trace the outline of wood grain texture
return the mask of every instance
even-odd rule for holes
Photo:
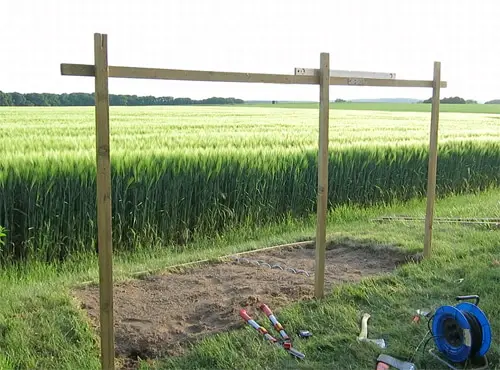
[[[94,34],[95,64],[95,109],[96,131],[97,200],[97,220],[99,264],[100,312],[101,362],[102,369],[114,370],[114,331],[113,308],[113,279],[112,256],[111,181],[110,146],[109,113],[108,70],[107,47],[107,35]]]
[[[320,58],[320,96],[319,119],[318,158],[318,174],[317,197],[317,224],[315,254],[315,298],[322,298],[324,294],[325,258],[326,250],[326,223],[328,192],[328,155],[329,133],[329,78],[330,62],[328,53],[321,53]]]
[[[385,87],[404,87],[427,88],[433,88],[433,81],[421,80],[388,79],[368,78],[340,77],[330,77],[330,85],[336,85],[349,86],[353,85],[358,86]],[[361,82],[355,84],[349,82],[353,79],[356,79]],[[446,82],[440,82],[442,88],[448,87]]]
[[[439,116],[440,98],[441,62],[434,62],[434,82],[432,98],[431,120],[430,131],[430,144],[429,149],[428,172],[427,195],[426,220],[425,223],[424,250],[424,258],[430,257],[432,244],[432,234],[434,211],[436,188],[437,166],[437,156]]]
[[[388,79],[396,79],[396,73],[378,72],[360,71],[344,70],[329,70],[330,77],[360,77],[365,78]],[[297,75],[315,76],[319,76],[319,69],[301,68],[295,68],[294,72],[296,76]]]
[[[318,84],[319,78],[314,76],[301,76],[277,74],[252,73],[232,72],[206,71],[148,68],[113,66],[109,66],[109,77],[122,78],[148,79],[171,80],[226,82],[259,83],[282,84]],[[95,72],[94,66],[90,65],[70,64],[61,64],[61,72],[63,75],[84,76],[93,76]]]
[[[135,67],[109,66],[109,77],[116,78],[150,79],[171,80],[202,81],[225,82],[259,83],[282,84],[306,84],[310,85],[319,84],[319,75],[311,76],[276,74],[230,72],[187,70],[148,68]],[[423,80],[386,79],[374,78],[362,78],[362,84],[355,84],[357,86],[400,87],[416,87],[433,88],[433,81]],[[92,65],[74,64],[61,64],[61,75],[84,76],[90,77],[95,75],[95,67]],[[329,85],[343,85],[348,86],[353,84],[349,82],[350,77],[330,77]],[[447,87],[447,83],[443,81],[440,86],[443,88]]]

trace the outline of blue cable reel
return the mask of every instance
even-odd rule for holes
[[[444,361],[430,350],[430,353],[439,360],[451,368],[458,369],[448,362],[458,363],[463,363],[483,358],[485,364],[481,369],[487,368],[487,361],[485,356],[491,345],[491,328],[486,316],[478,306],[479,302],[479,296],[474,295],[456,297],[456,301],[461,301],[475,299],[475,303],[462,302],[454,306],[442,306],[435,311],[432,320],[432,334],[437,349],[449,362]]]

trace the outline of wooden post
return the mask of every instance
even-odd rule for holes
[[[317,210],[317,224],[315,254],[315,298],[322,298],[324,295],[324,282],[325,262],[326,240],[326,223],[328,192],[328,163],[329,123],[329,102],[330,62],[328,53],[321,53],[320,58],[320,95],[319,118],[319,132],[318,165]]]
[[[432,233],[434,210],[436,188],[438,140],[439,111],[440,103],[440,98],[441,62],[434,62],[434,69],[433,88],[431,118],[429,155],[428,166],[427,202],[425,226],[424,253],[424,258],[430,257],[431,253]]]
[[[97,200],[98,255],[99,254],[100,315],[101,357],[101,368],[114,370],[114,339],[112,257],[111,178],[110,155],[109,105],[108,78],[107,35],[95,33],[94,38],[95,66],[95,108],[96,130]]]

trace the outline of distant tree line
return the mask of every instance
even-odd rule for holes
[[[440,99],[440,102],[444,104],[477,104],[479,103],[475,100],[470,100],[472,99],[466,100],[457,96],[453,97],[451,97]],[[422,103],[431,103],[432,101],[432,97],[428,99],[423,101]]]
[[[24,94],[15,92],[11,93],[5,93],[0,90],[0,106],[92,106],[95,104],[94,93],[71,93],[67,94],[33,93]],[[175,98],[170,96],[162,97],[147,96],[127,95],[116,95],[110,94],[109,99],[111,106],[134,106],[157,105],[201,105],[244,104],[243,99],[215,97],[199,100],[195,100],[188,98]]]
[[[441,103],[450,104],[477,104],[479,103],[475,100],[470,100],[472,99],[466,100],[465,99],[458,97],[448,97],[450,98],[445,98],[440,100]],[[493,99],[495,100],[486,101],[484,104],[500,104],[500,99]],[[431,103],[433,98],[429,98],[429,99],[422,101],[422,103]]]

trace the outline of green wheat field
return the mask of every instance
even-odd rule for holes
[[[221,106],[211,107],[110,107],[114,236],[117,250],[128,250],[156,242],[181,244],[202,235],[217,235],[231,228],[246,225],[253,227],[314,214],[316,204],[318,119],[318,109]],[[37,259],[45,261],[64,260],[67,256],[95,251],[95,132],[93,107],[0,108],[0,224],[8,229],[6,245],[0,252],[2,262]],[[332,110],[330,123],[329,206],[387,204],[396,201],[425,196],[427,171],[430,112],[404,112]],[[500,132],[498,115],[444,112],[440,117],[438,176],[438,196],[485,189],[500,182]]]

